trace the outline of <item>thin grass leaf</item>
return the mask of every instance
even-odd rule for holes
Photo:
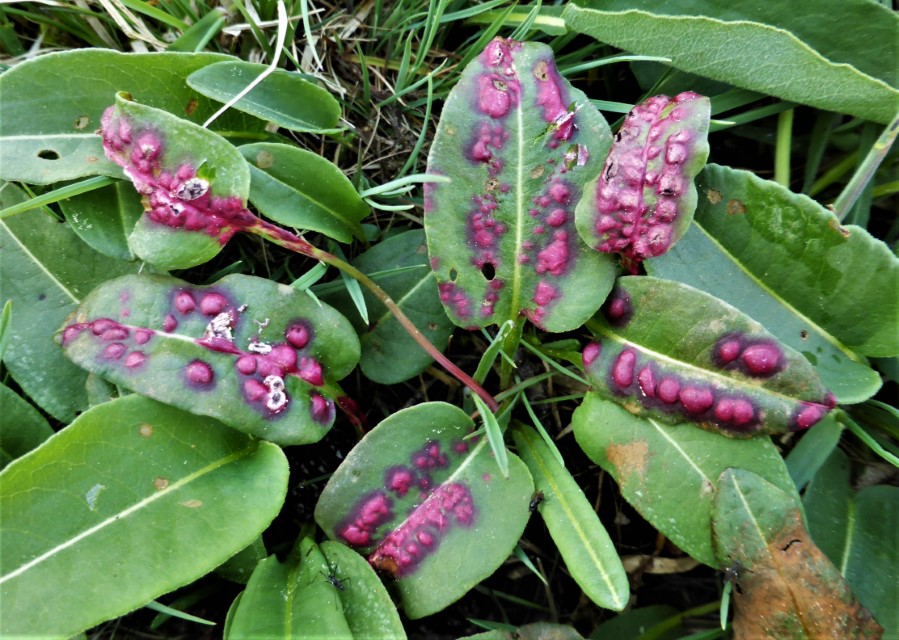
[[[474,379],[479,383],[483,383],[497,357],[502,351],[503,343],[506,338],[515,327],[514,321],[509,320],[500,325],[496,335],[491,341],[488,347],[484,352],[474,375]]]
[[[553,440],[544,427],[534,411],[526,395],[522,393],[521,399],[530,418],[534,426],[542,438],[544,443],[551,452],[561,466],[564,468],[565,464],[564,458]]]
[[[11,333],[9,330],[12,317],[12,300],[6,300],[3,307],[2,313],[0,313],[0,360],[1,362],[7,346],[10,339]]]
[[[871,436],[859,425],[844,412],[840,411],[837,416],[837,420],[843,423],[845,427],[866,444],[874,452],[895,467],[899,467],[899,458],[886,450]]]
[[[538,571],[533,563],[519,543],[515,548],[514,554],[531,572],[547,586],[550,585],[542,573]]]
[[[156,601],[150,601],[145,606],[145,608],[176,618],[190,622],[211,626],[216,626],[215,622],[198,617],[179,610],[165,605]]]
[[[480,397],[472,395],[474,401],[482,420],[484,429],[489,443],[498,467],[504,478],[509,478],[509,465],[508,452],[504,443],[502,430],[496,416],[486,405]]]

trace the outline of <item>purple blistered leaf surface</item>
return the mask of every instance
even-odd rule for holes
[[[610,288],[616,270],[612,260],[588,250],[575,229],[575,209],[587,182],[597,176],[611,142],[611,133],[604,119],[581,92],[575,89],[559,74],[549,46],[496,38],[465,70],[447,99],[428,161],[428,172],[449,177],[451,184],[428,184],[425,193],[425,227],[432,267],[436,275],[441,299],[450,318],[460,327],[481,327],[525,317],[546,330],[561,331],[577,327],[596,311]]]
[[[236,232],[253,226],[259,221],[245,206],[249,190],[249,170],[241,154],[223,138],[201,127],[166,112],[133,102],[120,93],[114,105],[106,110],[100,123],[105,154],[123,169],[141,195],[145,212],[129,238],[129,245],[138,256],[163,268],[185,268],[204,262],[214,256]]]
[[[622,277],[591,327],[599,339],[583,349],[583,364],[595,392],[618,403],[635,414],[676,424],[690,421],[728,435],[741,436],[806,429],[819,422],[836,404],[805,357],[779,342],[760,325],[726,303],[688,286],[649,277]]]
[[[471,436],[475,425],[462,410],[444,403],[426,403],[395,413],[366,435],[329,480],[316,508],[315,519],[328,535],[360,551],[381,574],[394,578],[409,617],[422,617],[445,607],[493,572],[511,551],[529,518],[528,503],[534,490],[531,478],[521,461],[511,453],[508,479],[499,474],[488,443]],[[490,539],[489,546],[478,543]]]
[[[634,269],[644,259],[662,255],[685,233],[692,219],[697,200],[693,179],[705,163],[709,150],[707,141],[710,113],[709,99],[687,91],[674,97],[655,96],[634,107],[628,115],[616,136],[603,170],[577,209],[578,230],[584,240],[598,251],[622,254],[626,266]]]
[[[209,287],[193,286],[170,277],[130,276],[109,281],[92,292],[66,323],[58,336],[66,356],[82,367],[134,391],[201,415],[210,415],[242,431],[283,444],[314,442],[323,436],[333,423],[339,392],[334,383],[349,373],[359,359],[359,345],[349,321],[328,306],[320,306],[302,293],[264,279],[234,274]]]

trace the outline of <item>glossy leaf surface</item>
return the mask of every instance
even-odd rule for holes
[[[849,461],[846,455],[838,449],[833,452],[809,484],[803,498],[808,524],[808,530],[815,543],[839,569],[861,602],[884,628],[886,638],[899,633],[899,610],[895,605],[899,597],[899,583],[894,579],[899,571],[899,549],[894,543],[896,532],[899,528],[899,488],[877,484],[854,493],[850,484]]]
[[[129,246],[137,256],[164,269],[185,268],[201,264],[214,257],[236,232],[255,224],[256,218],[245,208],[250,182],[249,168],[240,153],[223,138],[199,126],[160,110],[128,100],[126,95],[117,94],[115,105],[104,113],[102,123],[104,149],[107,155],[124,169],[143,199],[145,214],[138,221],[129,238]]]
[[[406,637],[397,609],[380,578],[362,556],[345,545],[335,541],[326,541],[318,545],[327,563],[327,577],[337,578],[332,583],[337,590],[343,608],[343,612],[353,638],[382,639],[401,639]]]
[[[3,357],[3,363],[22,390],[43,409],[59,420],[68,422],[88,407],[88,396],[85,387],[87,375],[64,357],[52,339],[52,335],[92,288],[107,279],[136,270],[137,266],[112,259],[95,252],[85,245],[67,224],[61,224],[41,211],[36,210],[0,220],[0,259],[3,275],[0,279],[0,301],[12,300],[14,311],[9,328],[9,342]],[[0,206],[7,207],[27,200],[24,192],[8,182],[0,186]]]
[[[830,0],[816,3],[809,11],[798,12],[789,3],[743,3],[682,1],[659,3],[648,0],[577,0],[567,6],[563,14],[567,27],[636,54],[668,57],[675,68],[825,110],[848,114],[886,124],[894,117],[897,98],[895,68],[897,18],[891,10],[863,0],[845,2]],[[826,26],[840,23],[840,31]],[[857,45],[862,39],[869,45],[865,47]]]
[[[810,199],[745,172],[709,164],[698,178],[699,203],[692,228],[670,253],[645,263],[650,274],[685,282],[729,302],[769,328],[779,339],[803,354],[814,365],[822,379],[841,402],[859,402],[873,395],[881,385],[878,377],[858,354],[874,356],[895,354],[899,346],[895,327],[899,325],[899,299],[881,293],[899,288],[899,262],[886,245],[857,226],[841,227],[834,215]]]
[[[711,523],[712,500],[719,475],[728,467],[737,466],[754,471],[785,491],[795,493],[795,488],[778,451],[766,437],[744,440],[729,439],[687,424],[675,426],[664,424],[654,419],[640,419],[614,403],[589,392],[572,418],[575,437],[585,453],[615,479],[625,499],[649,522],[690,556],[710,566],[717,566],[712,544]]]
[[[428,160],[428,173],[449,176],[451,184],[427,184],[425,192],[425,222],[432,267],[436,274],[441,297],[450,318],[462,327],[481,327],[525,317],[548,331],[565,331],[579,326],[598,308],[610,288],[616,269],[613,258],[592,252],[582,243],[575,228],[574,211],[588,181],[597,176],[611,144],[611,135],[605,120],[580,91],[570,86],[557,71],[550,47],[537,43],[523,43],[497,38],[466,68],[446,101]]]
[[[463,439],[475,429],[472,421],[461,409],[437,401],[398,411],[369,432],[351,452],[330,479],[316,506],[315,520],[329,536],[364,552],[373,568],[396,579],[395,586],[408,616],[415,619],[445,608],[490,574],[509,556],[529,517],[528,505],[534,486],[525,466],[516,456],[509,454],[509,478],[502,478],[485,439]]]
[[[171,277],[131,276],[109,281],[90,294],[58,334],[66,355],[77,364],[136,392],[202,415],[213,416],[242,431],[282,444],[314,443],[326,433],[334,421],[338,389],[332,385],[349,373],[358,361],[359,349],[353,328],[338,312],[311,299],[301,291],[253,276],[231,275],[208,287],[193,286]]]
[[[387,292],[432,344],[442,349],[446,346],[454,327],[444,312],[439,299],[434,274],[428,266],[427,248],[423,230],[413,230],[386,239],[360,255],[353,261],[353,265],[368,275]],[[369,314],[369,324],[364,323],[345,288],[336,289],[330,284],[321,289],[320,297],[348,317],[360,333],[362,352],[360,366],[367,378],[382,384],[396,384],[417,375],[433,362],[432,358],[418,346],[401,325],[373,295],[363,289],[363,294]]]
[[[52,435],[53,431],[46,419],[29,403],[4,384],[0,384],[0,406],[3,410],[0,414],[0,470],[17,458],[35,448]]]
[[[320,156],[309,151],[281,144],[257,143],[240,147],[239,151],[249,163],[251,179],[249,198],[256,208],[267,217],[289,227],[320,232],[341,242],[348,243],[363,236],[360,221],[370,214],[370,209],[358,194],[352,184],[338,167]]]
[[[588,185],[585,198],[577,206],[577,226],[583,240],[598,251],[621,254],[633,270],[644,259],[661,255],[669,250],[689,227],[698,197],[692,180],[705,163],[709,150],[707,139],[710,113],[709,99],[691,92],[684,92],[674,97],[656,96],[648,99],[631,110],[618,133],[604,167],[596,182]]]
[[[313,132],[332,130],[337,126],[340,116],[340,105],[328,91],[292,72],[281,69],[277,69],[268,75],[247,94],[236,102],[231,108],[246,112],[284,128],[296,131]],[[187,79],[188,84],[203,95],[223,103],[228,102],[267,69],[268,65],[234,60],[229,60],[205,66],[191,74]]]
[[[713,527],[719,566],[726,567],[739,562],[738,588],[732,594],[735,607],[734,629],[736,638],[768,638],[780,640],[787,638],[879,638],[883,631],[867,610],[861,607],[837,569],[815,545],[804,528],[802,509],[795,495],[786,493],[752,472],[741,469],[728,469],[720,476],[713,515]]]
[[[327,579],[327,564],[320,550],[309,538],[304,538],[285,563],[280,563],[274,554],[259,563],[229,617],[226,636],[231,640],[255,640],[259,638],[292,638],[312,640],[322,638],[344,639],[352,637],[343,614],[337,590]]]
[[[118,182],[112,185],[71,198],[60,201],[59,205],[71,227],[86,244],[101,254],[124,261],[134,260],[135,256],[128,245],[128,238],[143,213],[143,207],[140,196],[128,182]]]
[[[4,525],[0,533],[0,591],[4,612],[0,626],[4,637],[31,635],[64,638],[132,610],[207,573],[256,538],[280,510],[286,493],[288,474],[287,462],[279,447],[250,438],[211,419],[198,417],[133,394],[90,410],[31,453],[9,465],[0,475],[0,513]],[[59,576],[79,576],[78,588]]]
[[[832,397],[820,382],[813,368],[801,355],[783,345],[756,322],[734,308],[705,293],[676,282],[649,277],[621,277],[600,318],[590,326],[600,340],[584,348],[584,366],[594,390],[637,414],[676,424],[688,421],[734,436],[804,429],[818,422],[835,405]]]
[[[543,492],[543,499],[537,507],[571,575],[589,598],[600,607],[620,611],[625,608],[629,597],[628,579],[615,547],[593,508],[570,473],[561,465],[536,431],[523,426],[512,431],[518,452],[531,473],[536,489]]]
[[[103,112],[113,101],[117,91],[127,91],[138,101],[184,117],[196,123],[203,123],[219,106],[186,86],[185,78],[193,72],[212,63],[228,60],[228,56],[211,53],[126,53],[97,49],[79,49],[39,56],[18,64],[0,77],[0,175],[3,179],[45,184],[98,174],[120,177],[121,171],[104,156],[100,137],[97,133]],[[261,132],[265,122],[232,111],[216,121],[215,126],[227,131],[246,130]]]

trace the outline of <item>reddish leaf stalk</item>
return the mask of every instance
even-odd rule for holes
[[[332,254],[317,248],[301,237],[263,220],[258,220],[256,224],[249,226],[245,230],[261,236],[287,249],[320,261],[339,269],[367,288],[386,307],[418,345],[451,374],[485,402],[494,413],[498,408],[498,403],[483,387],[453,363],[428,340],[388,294],[364,273]]]

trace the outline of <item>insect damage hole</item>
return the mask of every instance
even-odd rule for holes
[[[496,274],[495,268],[493,264],[488,262],[489,263],[485,263],[481,269],[481,273],[487,281],[492,281]]]
[[[57,151],[50,149],[45,149],[38,152],[37,155],[40,158],[44,160],[56,160],[60,159],[60,155]]]

